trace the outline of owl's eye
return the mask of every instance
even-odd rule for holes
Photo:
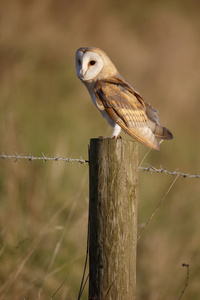
[[[95,64],[97,62],[93,60],[92,59],[89,63],[91,66]]]

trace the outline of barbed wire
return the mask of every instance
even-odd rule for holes
[[[58,153],[56,157],[48,157],[48,155],[44,155],[43,152],[41,157],[36,157],[31,154],[27,155],[18,155],[15,151],[15,155],[5,155],[3,152],[0,156],[0,158],[5,159],[14,159],[14,162],[16,162],[22,159],[22,160],[25,159],[31,161],[31,162],[37,160],[41,160],[45,163],[47,161],[63,161],[67,163],[68,162],[72,163],[76,162],[80,164],[84,164],[89,163],[89,161],[84,159],[81,157],[78,159],[74,159],[70,157],[68,158],[63,157],[59,157],[59,155]]]
[[[170,171],[162,167],[159,168],[159,169],[149,165],[148,167],[139,167],[140,172],[141,171],[145,171],[153,173],[162,173],[170,175],[177,175],[181,176],[185,178],[187,177],[188,178],[200,178],[200,175],[198,174],[191,174],[180,172],[176,171],[178,170],[172,171]]]
[[[0,156],[0,158],[5,159],[14,159],[14,162],[16,162],[23,159],[31,161],[31,162],[37,160],[42,160],[44,163],[48,161],[54,161],[58,162],[59,161],[63,161],[66,163],[71,163],[88,164],[90,160],[86,160],[81,157],[77,159],[76,159],[69,157],[67,158],[63,157],[59,157],[58,153],[57,156],[53,157],[48,157],[48,155],[44,155],[42,152],[42,156],[40,156],[36,157],[31,154],[27,155],[20,155],[15,152],[15,155],[7,155],[3,153]],[[152,173],[161,173],[171,175],[177,175],[181,176],[185,178],[200,178],[200,174],[192,174],[181,172],[176,171],[178,170],[170,171],[160,166],[160,168],[156,168],[153,166],[149,165],[146,167],[138,167],[139,171],[144,171]]]

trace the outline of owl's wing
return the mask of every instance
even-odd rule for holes
[[[158,123],[157,112],[147,103],[141,97],[127,82],[120,78],[116,77],[117,78],[109,78],[109,80],[98,80],[95,86],[95,92],[97,104],[102,111],[104,108],[112,120],[113,120],[126,132],[134,138],[145,145],[149,147],[154,149],[159,150],[159,145],[153,133],[149,122],[156,124]]]

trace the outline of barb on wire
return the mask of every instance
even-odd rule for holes
[[[71,162],[72,163],[77,162],[80,164],[84,164],[89,162],[89,161],[84,159],[81,157],[78,159],[74,159],[70,157],[68,158],[63,157],[59,157],[59,155],[58,153],[56,157],[48,157],[48,155],[44,155],[42,152],[42,156],[38,157],[33,156],[32,154],[26,155],[18,155],[15,151],[15,155],[5,155],[3,152],[0,156],[0,158],[5,159],[14,159],[15,163],[16,162],[22,159],[26,159],[32,162],[32,161],[37,160],[42,160],[43,162],[50,161],[63,161],[67,163],[67,162]]]

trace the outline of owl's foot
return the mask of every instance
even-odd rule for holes
[[[122,137],[120,136],[113,136],[112,139],[122,139]]]

